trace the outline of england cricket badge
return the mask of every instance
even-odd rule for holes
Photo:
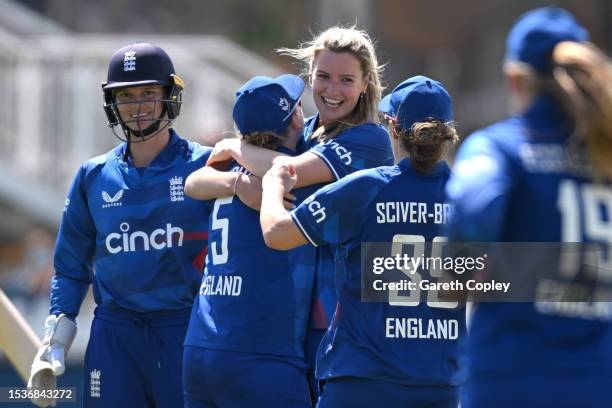
[[[169,186],[170,202],[179,202],[184,201],[183,177],[176,176],[169,179]]]
[[[90,373],[90,397],[93,398],[100,398],[101,392],[101,371],[97,369],[93,369]]]

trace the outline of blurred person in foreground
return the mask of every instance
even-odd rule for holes
[[[511,99],[518,114],[470,135],[459,150],[447,193],[455,209],[449,229],[449,240],[454,241],[487,242],[587,242],[612,243],[612,69],[609,59],[598,49],[588,42],[588,33],[567,10],[556,8],[539,8],[524,14],[513,27],[508,37],[504,69]],[[473,313],[467,351],[468,381],[461,398],[462,408],[499,407],[600,407],[609,405],[612,380],[612,326],[609,303],[581,302],[570,303],[543,301],[536,297],[533,302],[478,303]],[[559,262],[559,267],[567,269],[569,265]]]
[[[64,359],[76,333],[76,317],[90,284],[97,304],[84,363],[84,385],[83,406],[88,407],[175,407],[183,405],[183,389],[181,381],[183,342],[194,297],[198,290],[207,244],[207,208],[204,203],[185,197],[183,190],[184,178],[204,164],[211,150],[178,137],[172,126],[180,111],[184,83],[176,74],[170,57],[158,45],[138,43],[123,47],[114,53],[109,64],[107,81],[103,84],[104,108],[110,127],[123,142],[109,152],[85,162],[78,171],[67,198],[55,248],[54,260],[55,274],[52,279],[50,315],[47,319],[43,343],[34,361],[28,387],[43,390],[54,389],[57,377],[65,371]],[[55,405],[55,400],[42,397],[32,400],[39,406]]]

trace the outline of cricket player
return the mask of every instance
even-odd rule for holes
[[[186,197],[182,187],[187,176],[205,163],[210,150],[180,137],[171,126],[180,113],[184,85],[166,52],[154,44],[138,43],[121,47],[111,58],[106,82],[102,85],[104,108],[109,125],[123,142],[107,153],[87,161],[78,170],[66,200],[54,254],[55,273],[52,279],[50,315],[47,319],[43,344],[34,361],[29,384],[32,388],[48,388],[65,369],[64,358],[76,333],[75,319],[90,285],[97,305],[85,358],[83,406],[88,407],[177,407],[183,404],[183,389],[181,381],[183,342],[194,297],[198,289],[207,248],[208,207],[203,203]],[[40,406],[52,405],[54,401],[41,398],[33,402]]]
[[[298,176],[296,187],[316,185],[320,187],[361,169],[393,164],[393,155],[386,130],[379,122],[377,106],[381,97],[382,88],[380,79],[381,71],[373,42],[366,32],[356,29],[335,26],[327,29],[299,48],[278,50],[283,54],[289,55],[304,64],[317,111],[315,115],[306,119],[304,136],[299,148],[301,154],[286,159],[295,166]],[[306,340],[306,357],[309,363],[309,375],[311,390],[315,400],[318,393],[318,385],[314,377],[314,367],[316,351],[334,313],[337,303],[333,272],[334,250],[331,246],[323,245],[317,249],[314,299],[311,307],[310,328]],[[224,140],[216,145],[209,160],[209,164],[233,158],[261,178],[271,166],[274,158],[283,154],[235,140]]]
[[[458,368],[457,347],[465,332],[464,309],[458,302],[431,305],[426,294],[416,288],[411,295],[417,302],[392,303],[391,291],[387,302],[362,302],[361,242],[389,242],[389,257],[393,243],[415,248],[417,243],[441,241],[442,220],[436,223],[433,217],[419,217],[414,220],[387,216],[388,212],[379,210],[389,203],[418,203],[428,215],[444,203],[444,186],[451,172],[442,158],[448,145],[458,140],[453,124],[450,96],[441,84],[427,77],[417,76],[403,82],[378,105],[388,118],[391,143],[398,163],[394,166],[386,166],[356,172],[322,188],[290,213],[282,205],[282,197],[297,182],[294,165],[280,162],[264,176],[261,223],[266,243],[273,248],[286,250],[308,242],[313,245],[335,244],[335,275],[338,307],[317,354],[317,379],[323,382],[323,390],[316,407],[434,407],[457,408],[458,392],[454,378]]]
[[[569,12],[554,6],[529,11],[518,20],[508,35],[504,69],[516,114],[469,136],[460,149],[446,192],[456,208],[449,230],[450,240],[484,242],[530,242],[536,252],[540,242],[605,243],[608,249],[612,238],[612,130],[610,126],[612,114],[612,67],[607,57],[592,44],[587,43],[588,33]],[[610,305],[603,302],[551,302],[536,296],[532,302],[517,303],[505,302],[476,304],[466,352],[468,381],[462,395],[461,407],[465,408],[504,407],[600,407],[609,405],[612,380],[612,317]],[[580,260],[576,263],[567,261],[558,262],[567,277],[574,278],[581,271]],[[505,259],[509,264],[517,260]]]
[[[310,399],[304,354],[304,343],[308,325],[314,277],[315,249],[307,245],[289,252],[272,250],[265,245],[259,221],[259,212],[241,201],[240,194],[244,186],[239,181],[250,172],[235,161],[229,165],[229,172],[222,174],[208,166],[190,175],[186,183],[186,194],[199,199],[210,199],[221,196],[213,201],[209,227],[210,250],[199,294],[194,307],[185,343],[184,372],[186,406],[192,408],[274,407],[283,408],[310,408]],[[288,74],[273,78],[257,76],[249,80],[238,90],[233,110],[233,117],[241,139],[251,144],[293,155],[303,132],[304,120],[300,99],[304,89],[304,81],[297,76]],[[313,188],[301,188],[291,192],[298,202],[313,192]],[[215,187],[224,176],[231,180],[224,195]]]

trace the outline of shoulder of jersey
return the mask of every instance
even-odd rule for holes
[[[204,157],[204,159],[207,159],[207,155],[213,151],[211,147],[204,146],[194,141],[188,140],[180,136],[178,133],[174,132],[177,139],[178,147],[178,154],[182,156],[185,161],[189,162],[198,161]]]
[[[359,125],[348,128],[342,133],[362,133],[370,135],[380,136],[388,137],[388,133],[386,128],[380,124],[368,122],[369,123],[364,123]]]
[[[524,130],[523,123],[518,117],[513,117],[494,123],[474,133],[474,135],[478,134],[503,143],[517,139],[523,136],[525,132]]]
[[[466,137],[465,142],[466,146],[476,147],[475,146],[486,141],[489,145],[496,146],[503,150],[510,151],[514,150],[519,143],[525,139],[526,133],[519,118],[513,117],[508,119],[500,121],[482,129],[478,130]]]
[[[339,138],[349,138],[361,144],[361,143],[370,145],[374,147],[390,149],[390,144],[387,130],[382,125],[371,123],[367,123],[349,128],[338,135]]]
[[[187,143],[188,149],[191,153],[191,159],[193,160],[197,160],[203,157],[207,158],[210,154],[212,151],[212,147],[204,146],[196,142],[192,141],[188,141]]]
[[[379,178],[384,179],[388,179],[392,178],[401,174],[401,168],[397,165],[391,165],[389,166],[382,166],[367,170],[372,172],[373,176],[377,176]]]
[[[346,180],[347,184],[353,180],[357,180],[362,185],[370,185],[382,183],[385,183],[394,176],[400,173],[399,167],[395,166],[383,166],[379,167],[360,170],[350,174],[340,180]]]
[[[108,162],[121,155],[121,149],[122,143],[108,152],[104,154],[94,157],[88,160],[82,164],[82,168],[84,168],[86,172],[90,172],[96,168],[102,167]]]

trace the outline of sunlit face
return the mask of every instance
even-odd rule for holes
[[[159,85],[147,85],[135,87],[117,89],[114,94],[118,110],[124,123],[131,129],[135,131],[140,131],[146,129],[153,124],[160,118],[163,110],[163,103],[159,100],[164,99],[165,94],[163,87]]]
[[[367,89],[367,81],[361,69],[359,60],[349,52],[338,53],[327,50],[323,50],[318,53],[314,60],[311,73],[311,83],[314,101],[320,115],[321,125],[329,125],[343,118],[352,112],[359,100],[360,94]]]

